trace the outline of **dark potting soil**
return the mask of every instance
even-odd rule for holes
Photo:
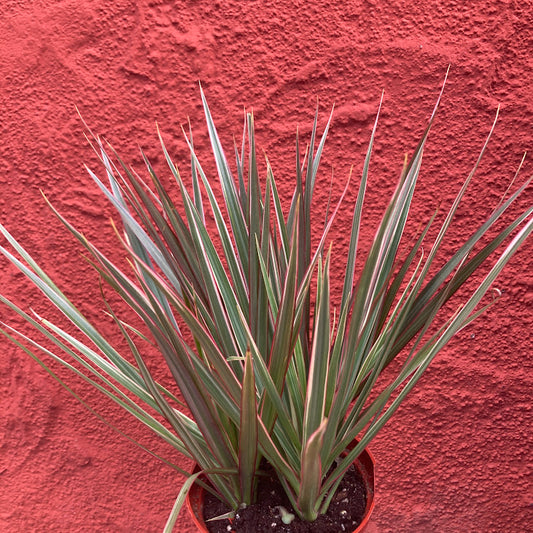
[[[326,514],[321,515],[312,523],[301,520],[297,516],[288,526],[281,521],[280,505],[292,513],[292,507],[282,487],[273,471],[266,471],[266,475],[259,478],[257,503],[238,511],[232,523],[227,519],[210,522],[206,522],[208,530],[212,533],[262,533],[266,532],[277,533],[352,533],[363,519],[366,503],[366,497],[365,486],[360,472],[352,466],[343,479],[336,494],[333,498]],[[217,498],[206,492],[204,504],[204,519],[208,519],[228,512],[228,508]]]

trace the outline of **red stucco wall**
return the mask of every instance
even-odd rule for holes
[[[470,218],[481,219],[506,188],[525,150],[532,150],[533,14],[531,1],[503,0],[453,2],[441,0],[292,1],[4,0],[0,3],[0,220],[18,237],[91,316],[99,316],[95,278],[77,257],[78,250],[45,206],[39,188],[90,236],[104,245],[113,235],[106,221],[111,212],[83,170],[83,162],[96,166],[75,111],[76,104],[93,130],[110,138],[124,158],[140,168],[137,142],[162,169],[154,123],[158,121],[178,162],[186,155],[179,128],[190,115],[200,150],[207,145],[196,81],[202,82],[224,140],[240,135],[243,107],[255,109],[259,144],[269,155],[280,184],[292,181],[295,127],[308,134],[317,97],[320,102],[322,125],[333,102],[337,107],[322,172],[324,195],[334,167],[337,193],[352,163],[359,173],[381,91],[385,89],[385,102],[372,165],[367,222],[375,219],[400,170],[404,151],[411,151],[427,120],[448,64],[452,67],[442,107],[426,153],[413,221],[426,218],[441,200],[446,206],[475,161],[498,104],[502,104],[499,126],[468,198],[475,204],[460,211],[455,236],[470,230]],[[377,460],[377,503],[370,533],[530,531],[532,516],[526,481],[530,448],[531,405],[532,245],[528,242],[496,285],[504,292],[499,304],[449,345],[398,414],[371,446]],[[22,352],[1,339],[0,349],[0,532],[160,532],[183,479],[94,418]],[[169,453],[147,433],[82,385],[83,397],[114,423],[158,452]],[[45,309],[40,298],[13,268],[0,263],[1,292],[39,311]],[[342,216],[333,234],[341,247],[344,232]],[[532,201],[530,192],[515,209],[516,214]],[[531,175],[533,165],[528,157],[522,176]],[[17,324],[1,308],[0,320]],[[193,531],[184,514],[181,531]]]

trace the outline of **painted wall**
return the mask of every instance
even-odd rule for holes
[[[371,229],[400,171],[404,153],[412,151],[430,113],[448,65],[452,66],[441,109],[426,152],[412,228],[440,203],[447,207],[473,165],[500,103],[501,117],[489,149],[467,199],[473,203],[460,210],[450,247],[504,194],[525,150],[532,150],[533,14],[530,1],[502,0],[453,2],[441,0],[292,1],[2,0],[0,7],[0,218],[90,316],[106,321],[99,306],[95,274],[79,260],[78,250],[45,205],[39,190],[103,247],[113,239],[107,219],[112,212],[91,183],[82,165],[98,166],[86,143],[75,105],[93,130],[109,138],[125,159],[141,169],[137,146],[141,143],[157,167],[164,168],[154,129],[157,120],[175,158],[187,169],[186,149],[179,128],[191,117],[200,151],[206,146],[197,81],[201,80],[226,146],[241,132],[243,108],[255,110],[259,146],[267,152],[280,184],[293,180],[295,130],[308,134],[318,98],[323,126],[333,102],[337,106],[321,175],[321,193],[325,198],[334,169],[334,193],[339,193],[352,163],[359,174],[382,89],[386,95],[372,166],[367,221]],[[532,245],[528,242],[496,285],[504,293],[498,305],[449,345],[398,414],[371,447],[377,459],[378,500],[370,533],[526,531],[531,524],[531,509],[526,492],[531,412]],[[183,479],[120,436],[76,402],[29,357],[2,339],[0,345],[0,530],[4,532],[160,532]],[[81,384],[80,395],[111,422],[157,452],[168,455],[169,450],[151,440],[150,435]],[[40,312],[47,308],[13,267],[0,263],[1,292]],[[335,244],[342,250],[349,207],[335,228]],[[515,216],[532,201],[529,193],[514,211]],[[529,156],[521,176],[531,175],[533,165]],[[18,325],[2,307],[0,319]],[[193,531],[184,514],[181,531]],[[363,251],[372,235],[369,230],[362,242]],[[323,218],[317,201],[317,221]]]

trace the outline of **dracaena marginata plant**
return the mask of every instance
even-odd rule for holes
[[[174,185],[166,189],[145,156],[146,172],[144,179],[128,167],[108,144],[93,136],[93,145],[105,169],[105,181],[88,169],[89,174],[118,213],[124,231],[116,234],[130,267],[119,267],[58,212],[57,216],[85,249],[102,280],[133,310],[131,316],[118,316],[104,295],[104,310],[112,316],[129,349],[127,354],[100,333],[98,324],[87,319],[3,226],[1,230],[9,246],[0,249],[78,329],[76,335],[1,296],[1,301],[28,323],[23,332],[4,324],[2,332],[57,377],[46,361],[48,357],[66,366],[151,429],[157,436],[197,463],[204,477],[189,476],[178,496],[165,530],[171,530],[186,493],[194,481],[202,483],[235,510],[252,503],[263,459],[273,467],[298,516],[310,522],[325,512],[346,470],[390,418],[440,350],[460,330],[493,303],[496,298],[483,299],[496,277],[532,230],[531,206],[502,229],[493,227],[529,184],[529,180],[508,194],[440,268],[434,260],[446,242],[449,227],[484,152],[458,191],[455,200],[437,228],[434,215],[413,243],[402,239],[414,194],[424,147],[439,101],[412,158],[405,162],[398,185],[375,233],[374,242],[362,261],[357,253],[361,224],[376,118],[355,199],[348,250],[333,259],[327,236],[350,184],[319,229],[311,227],[311,211],[318,170],[330,122],[318,137],[316,116],[307,150],[303,154],[297,141],[293,197],[281,199],[269,161],[263,182],[256,161],[253,115],[247,114],[241,146],[235,149],[236,165],[229,166],[203,93],[203,104],[221,192],[213,191],[213,177],[205,174],[189,134],[183,134],[190,150],[192,186],[188,189],[159,135]],[[149,340],[157,347],[176,384],[163,388],[149,371],[140,344]],[[346,263],[338,308],[332,311],[330,262]],[[494,255],[483,276],[455,301],[452,297]],[[384,370],[397,358],[402,359],[393,372]],[[133,327],[132,316],[140,319],[145,328]],[[206,225],[207,213],[215,224]]]

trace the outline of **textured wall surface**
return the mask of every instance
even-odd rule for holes
[[[530,0],[429,0],[229,1],[200,0],[1,0],[0,7],[0,218],[90,316],[103,321],[95,275],[79,258],[79,250],[44,204],[39,190],[101,246],[111,243],[110,209],[89,180],[82,163],[99,168],[86,142],[75,105],[93,130],[111,140],[125,160],[141,168],[137,145],[141,143],[157,167],[164,168],[156,137],[156,120],[164,132],[174,158],[188,168],[180,127],[190,116],[200,151],[207,147],[197,82],[201,80],[223,139],[231,151],[232,135],[240,136],[243,107],[254,109],[259,147],[267,152],[281,187],[293,179],[295,130],[308,135],[318,97],[323,127],[333,102],[337,106],[321,174],[316,220],[322,220],[322,207],[334,169],[334,192],[338,195],[352,163],[359,175],[382,89],[386,95],[372,164],[363,251],[400,171],[404,153],[412,151],[430,113],[448,65],[452,66],[442,105],[426,151],[411,228],[428,217],[439,203],[447,207],[474,163],[500,103],[501,116],[489,150],[453,229],[450,250],[505,192],[525,150],[532,150],[533,10]],[[533,523],[526,481],[530,468],[531,384],[533,278],[532,245],[528,242],[496,284],[504,296],[490,312],[465,330],[446,348],[401,410],[371,446],[377,461],[378,500],[369,533],[391,533],[528,531]],[[183,479],[100,422],[20,350],[1,339],[0,346],[0,530],[4,532],[160,532]],[[116,426],[162,455],[171,453],[83,384],[74,383],[83,398]],[[16,270],[1,261],[0,291],[27,307],[43,312],[47,306]],[[333,230],[336,250],[345,243],[348,207]],[[515,216],[531,202],[530,192],[514,210]],[[187,516],[183,513],[181,532],[193,531]],[[18,325],[2,306],[0,320]],[[532,174],[533,165],[529,156],[521,177]]]

